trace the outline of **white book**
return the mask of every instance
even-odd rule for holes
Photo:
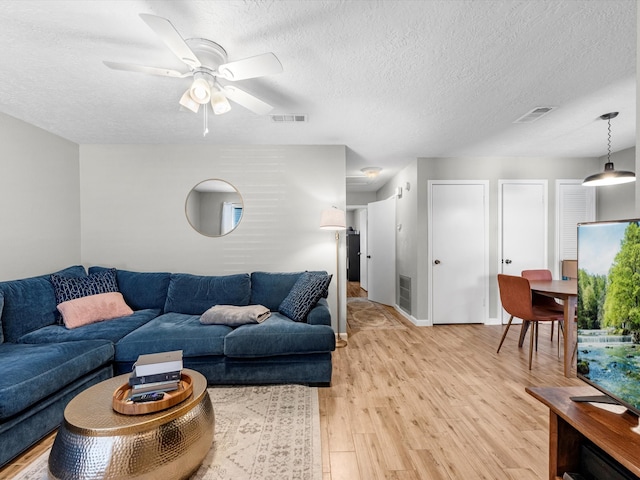
[[[135,376],[142,376],[170,372],[179,371],[183,369],[182,350],[177,350],[175,351],[163,352],[151,354],[140,355],[134,365],[134,370]]]

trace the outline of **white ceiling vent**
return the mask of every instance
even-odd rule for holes
[[[290,123],[292,122],[294,123],[307,122],[307,116],[302,114],[273,114],[270,117],[273,123]]]
[[[536,107],[519,118],[512,123],[532,123],[556,109],[558,107]]]

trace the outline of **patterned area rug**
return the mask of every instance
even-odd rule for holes
[[[213,446],[197,473],[190,480],[262,480],[266,479],[322,480],[321,446],[318,399],[317,389],[298,385],[279,385],[259,387],[217,387],[208,389],[215,412],[215,433]],[[47,480],[47,463],[49,452],[45,452],[26,470],[17,476],[15,480]]]
[[[352,297],[347,299],[348,323],[350,328],[354,330],[373,329],[407,329],[402,323],[386,310],[385,306],[362,297]]]

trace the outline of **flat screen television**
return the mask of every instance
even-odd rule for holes
[[[587,397],[573,400],[612,402],[620,403],[636,414],[640,416],[640,219],[630,220],[578,223],[578,290],[577,313],[578,330],[577,341],[577,376],[605,394],[601,398]]]

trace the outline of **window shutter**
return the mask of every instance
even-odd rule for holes
[[[582,180],[557,180],[557,228],[556,232],[557,238],[557,247],[556,251],[557,265],[563,260],[573,260],[577,259],[577,224],[583,222],[595,221],[595,187],[585,187],[581,185]]]

